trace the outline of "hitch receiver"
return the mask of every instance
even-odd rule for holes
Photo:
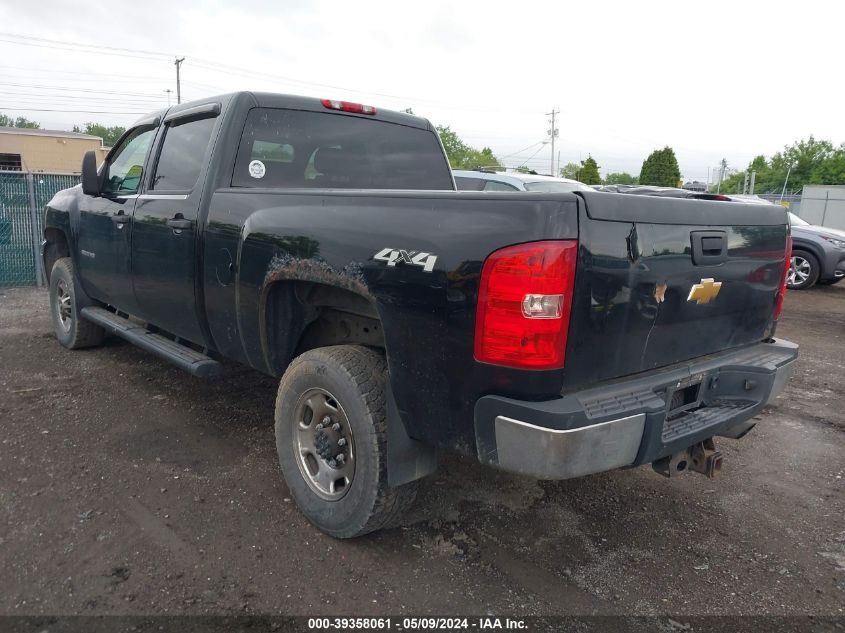
[[[713,439],[709,438],[692,446],[681,452],[663,458],[652,463],[653,469],[658,473],[667,477],[689,470],[701,473],[712,479],[722,468],[723,457],[720,452],[716,450]]]
[[[690,469],[705,475],[712,480],[722,467],[723,458],[720,452],[715,449],[714,439],[710,438],[702,442],[694,445],[688,449],[691,458]]]

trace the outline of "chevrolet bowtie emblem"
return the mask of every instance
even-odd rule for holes
[[[713,278],[701,279],[701,282],[693,285],[690,290],[688,301],[696,301],[698,305],[707,304],[719,294],[721,288],[722,282],[715,282]]]

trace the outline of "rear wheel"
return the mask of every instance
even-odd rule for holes
[[[386,363],[383,355],[371,349],[359,346],[333,346],[308,351],[294,360],[281,379],[276,403],[275,422],[277,451],[281,467],[292,496],[305,516],[323,532],[338,538],[351,538],[389,526],[399,519],[415,498],[415,482],[394,488],[388,486],[386,456],[386,416],[385,397]]]
[[[105,336],[104,329],[80,317],[80,309],[94,303],[77,284],[72,259],[65,256],[54,263],[51,273],[49,291],[52,320],[56,337],[63,346],[70,349],[77,349],[99,345]]]
[[[799,250],[793,250],[787,280],[787,287],[790,289],[807,289],[813,286],[817,282],[820,272],[820,268],[818,260],[813,254],[807,251]]]

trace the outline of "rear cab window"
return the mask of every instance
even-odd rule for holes
[[[450,170],[436,134],[432,131],[385,121],[341,114],[270,108],[253,108],[249,113],[239,146],[232,181],[232,187],[445,190],[454,190]]]

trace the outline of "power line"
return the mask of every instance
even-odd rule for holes
[[[53,109],[3,106],[1,110],[20,111],[49,112],[72,113],[103,114],[125,115],[129,116],[130,115],[136,116],[146,114],[147,112],[106,111],[98,110],[75,110]]]
[[[56,46],[45,44],[40,44],[29,42],[12,40],[0,37],[0,41],[17,45],[21,45],[42,48],[47,48],[57,50],[61,50],[82,53],[96,54],[101,55],[100,51],[66,47]],[[143,57],[136,55],[128,54],[117,52],[110,52],[110,56],[126,57],[140,59],[144,59],[150,61],[158,61],[157,59],[150,57]]]
[[[232,75],[237,77],[279,81],[310,88],[330,89],[386,98],[406,103],[410,101],[431,107],[457,111],[490,112],[501,112],[502,108],[498,109],[463,107],[418,97],[405,96],[351,88],[337,85],[314,82],[242,68],[196,57],[189,56],[193,66],[209,71]],[[156,61],[160,58],[171,58],[171,54],[137,49],[88,44],[0,32],[0,41],[15,44],[94,54],[101,50],[108,51],[113,55]],[[534,112],[510,110],[510,112],[526,114],[537,114]],[[5,38],[18,38],[11,40]]]
[[[514,156],[528,150],[532,148],[536,145],[545,143],[543,142],[545,141],[539,141],[541,142],[534,143],[518,151],[511,154],[506,155],[499,157],[503,159]]]
[[[162,101],[161,97],[151,98],[132,97],[128,98],[120,97],[103,97],[90,95],[59,94],[55,95],[33,92],[24,92],[4,89],[0,87],[0,93],[6,96],[12,97],[16,97],[20,96],[41,99],[81,100],[96,102],[111,101],[125,103],[131,102],[142,104],[153,104]]]
[[[49,90],[92,93],[99,94],[109,94],[125,96],[157,97],[158,95],[147,93],[113,91],[87,88],[81,88],[66,86],[53,86],[37,84],[28,84],[12,82],[0,82],[0,87],[8,86],[11,87],[18,87]]]
[[[170,55],[156,51],[149,51],[138,49],[119,47],[114,47],[97,44],[89,44],[78,42],[72,42],[31,36],[5,32],[0,32],[0,37],[7,38],[12,38],[44,43],[55,44],[96,49],[130,53],[159,57],[170,57]]]
[[[537,150],[534,154],[520,164],[519,167],[523,166],[543,149],[543,145],[545,145],[545,143],[543,143]]]
[[[134,82],[138,80],[151,80],[156,81],[169,82],[170,80],[166,78],[153,76],[134,76],[128,79],[125,74],[105,73],[101,73],[90,71],[72,71],[63,69],[51,68],[31,68],[19,66],[5,65],[0,65],[2,69],[20,70],[28,73],[35,72],[58,73],[65,75],[80,75],[102,77],[121,78],[119,79],[111,79],[111,81],[119,81]]]
[[[85,53],[97,53],[100,49],[114,52],[133,53],[124,56],[135,57],[139,54],[144,55],[143,59],[150,59],[149,56],[162,57],[170,57],[170,55],[158,52],[135,49],[97,45],[35,37],[5,32],[0,32],[0,41],[17,44],[47,48],[57,48],[61,50],[74,50]],[[404,101],[409,100],[421,102],[426,100],[421,99],[370,91],[364,91],[328,84],[298,80],[293,78],[250,70],[199,58],[192,57],[192,63],[207,70],[240,76],[279,80],[306,85],[374,95],[396,99]],[[12,38],[29,41],[20,41],[10,40],[5,38]],[[69,47],[76,47],[69,49],[58,46]]]

